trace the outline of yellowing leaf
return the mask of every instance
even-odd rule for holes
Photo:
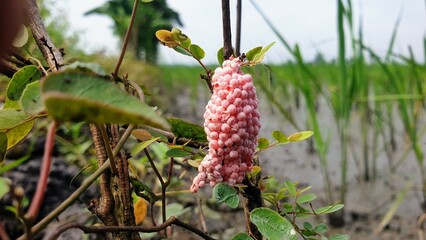
[[[291,142],[295,142],[304,140],[312,136],[315,133],[312,131],[301,131],[303,132],[298,132],[293,134],[288,137],[288,141]]]
[[[144,220],[146,216],[147,212],[147,201],[144,199],[143,198],[139,198],[135,204],[134,207],[134,212],[136,225],[141,225]]]
[[[178,46],[178,44],[174,39],[171,32],[167,30],[158,30],[155,34],[157,38],[162,44],[171,48]]]
[[[7,149],[9,149],[15,145],[25,137],[31,130],[35,120],[31,120],[29,115],[25,114],[22,110],[14,109],[4,109],[0,111],[0,132],[4,132],[7,137]]]
[[[191,159],[187,161],[189,165],[195,168],[198,168],[202,160],[202,159],[193,160]]]
[[[148,130],[140,129],[136,129],[134,130],[133,130],[131,134],[137,139],[142,142],[150,139],[153,137],[150,132],[146,131]]]

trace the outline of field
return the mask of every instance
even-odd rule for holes
[[[415,239],[422,226],[421,217],[422,208],[424,201],[421,190],[424,180],[424,152],[426,148],[426,126],[425,103],[426,71],[423,65],[394,63],[381,66],[377,64],[363,64],[362,76],[348,94],[345,100],[351,103],[344,129],[339,129],[339,67],[334,64],[306,64],[306,69],[313,74],[310,79],[303,75],[305,70],[294,64],[276,65],[246,69],[257,76],[254,81],[260,96],[261,120],[262,124],[261,137],[271,138],[271,132],[277,129],[289,134],[299,130],[314,130],[315,134],[312,141],[279,147],[259,156],[263,175],[275,176],[279,182],[289,179],[304,185],[312,186],[314,191],[320,195],[323,203],[339,200],[345,203],[345,227],[336,231],[352,234],[352,239],[387,239],[391,237],[400,236],[392,239]],[[201,124],[205,105],[209,98],[208,88],[198,76],[202,71],[201,67],[181,66],[161,66],[159,78],[161,82],[156,83],[162,96],[169,96],[160,108],[167,109],[167,114],[174,115]],[[345,132],[346,146],[343,146],[339,135],[341,131]],[[346,151],[346,156],[342,156],[342,151]]]

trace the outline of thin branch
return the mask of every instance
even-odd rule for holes
[[[153,131],[159,133],[163,135],[167,138],[169,143],[171,143],[176,139],[176,144],[182,145],[185,144],[190,147],[194,148],[198,148],[202,147],[203,148],[208,146],[208,142],[194,141],[190,139],[184,138],[177,138],[176,137],[173,133],[159,129],[153,127],[147,126],[142,126],[142,128],[149,131]]]
[[[111,74],[115,77],[118,76],[118,73],[126,52],[127,47],[130,37],[131,31],[133,27],[139,2],[139,0],[135,0],[134,3],[132,11],[132,13],[130,21],[123,43],[120,55],[118,60],[113,74]]]
[[[32,200],[28,211],[24,218],[30,222],[34,221],[37,217],[41,208],[44,198],[48,181],[52,159],[52,155],[54,144],[55,138],[55,134],[57,125],[56,121],[52,121],[49,126],[46,137],[42,162],[42,166],[40,171],[39,180],[38,179],[36,190]]]
[[[111,147],[111,143],[110,145],[109,140],[105,127],[105,125],[97,124],[96,125],[97,127],[100,131],[104,145],[107,155],[110,160],[111,170],[114,175],[118,174],[117,173],[117,169],[113,155]]]
[[[28,24],[32,32],[32,34],[38,47],[41,51],[45,59],[52,71],[56,71],[63,66],[64,62],[62,54],[55,46],[48,34],[44,24],[40,16],[36,0],[27,0],[26,8],[26,12],[28,20]]]
[[[224,60],[228,60],[233,54],[232,43],[231,31],[230,14],[230,1],[228,0],[222,0],[222,14],[223,34],[223,41],[224,47],[223,45],[224,56]]]
[[[70,206],[74,201],[78,199],[80,195],[84,193],[91,185],[104,171],[110,167],[110,163],[109,158],[103,165],[99,166],[99,168],[84,181],[80,187],[65,200],[54,210],[51,212],[39,222],[31,228],[32,234],[36,234],[46,227],[49,223]],[[118,156],[117,155],[121,149],[134,128],[134,125],[129,125],[129,126],[122,136],[116,147],[114,148],[113,152],[114,156]],[[22,236],[17,239],[20,240],[26,240],[25,236]]]
[[[237,0],[237,8],[236,15],[237,13],[236,20],[236,35],[235,52],[236,56],[240,56],[241,54],[240,50],[241,42],[241,29],[242,23],[241,25],[242,11],[242,2],[241,0]]]
[[[181,227],[186,229],[198,235],[204,239],[211,240],[215,239],[204,233],[200,230],[188,224],[181,221],[176,217],[172,216],[166,221],[160,225],[151,227],[141,226],[87,226],[80,224],[76,223],[72,223],[64,225],[56,230],[55,233],[50,236],[49,240],[57,239],[60,235],[62,233],[68,230],[73,228],[77,228],[81,229],[85,233],[93,233],[116,232],[158,232],[174,224]]]

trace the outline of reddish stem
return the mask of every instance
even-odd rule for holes
[[[57,125],[56,121],[52,121],[49,126],[46,138],[44,149],[44,153],[42,161],[42,165],[39,178],[37,185],[36,191],[31,202],[29,209],[25,216],[26,219],[31,222],[31,221],[35,220],[39,213],[41,206],[43,202],[46,190],[48,178],[49,176],[52,159],[52,154],[54,145],[55,135]]]

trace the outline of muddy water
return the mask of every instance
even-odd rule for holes
[[[389,146],[389,130],[384,131],[386,137],[378,136],[377,148],[373,150],[372,141],[374,133],[371,127],[369,134],[369,167],[370,181],[364,180],[364,165],[361,130],[361,119],[358,112],[354,111],[349,125],[350,129],[347,176],[348,182],[348,190],[345,205],[347,227],[336,231],[350,233],[353,239],[417,239],[416,221],[423,212],[420,206],[421,198],[420,171],[415,157],[411,150],[408,138],[404,133],[403,126],[399,118],[396,106],[393,113],[396,149],[392,151],[386,151],[384,145]],[[259,155],[260,164],[264,175],[273,175],[281,182],[287,179],[307,185],[312,186],[312,192],[317,193],[320,197],[321,204],[325,204],[324,185],[320,161],[316,154],[309,151],[309,144],[307,140],[266,150]],[[329,140],[329,150],[327,156],[329,175],[331,180],[334,200],[338,200],[341,175],[340,145],[335,121],[331,110],[324,100],[319,100],[318,117],[321,130],[323,134]],[[190,97],[190,92],[184,92],[171,101],[175,104],[172,111],[176,116],[202,124],[202,117],[209,95],[202,85],[200,93],[195,99]],[[275,130],[280,130],[288,135],[296,131],[272,105],[260,94],[260,106],[262,127],[260,136],[272,140],[271,133]],[[407,186],[408,191],[394,216],[384,231],[377,235],[373,234],[385,214],[395,201],[398,195]],[[308,121],[303,101],[298,109],[292,102],[285,102],[283,107],[290,110],[300,126],[305,126]],[[426,151],[426,134],[424,129],[426,125],[426,117],[424,113],[419,122],[420,134],[419,143],[424,151]],[[373,175],[373,154],[376,159],[376,173]],[[387,130],[388,123],[382,123]],[[311,130],[306,127],[303,130]]]

